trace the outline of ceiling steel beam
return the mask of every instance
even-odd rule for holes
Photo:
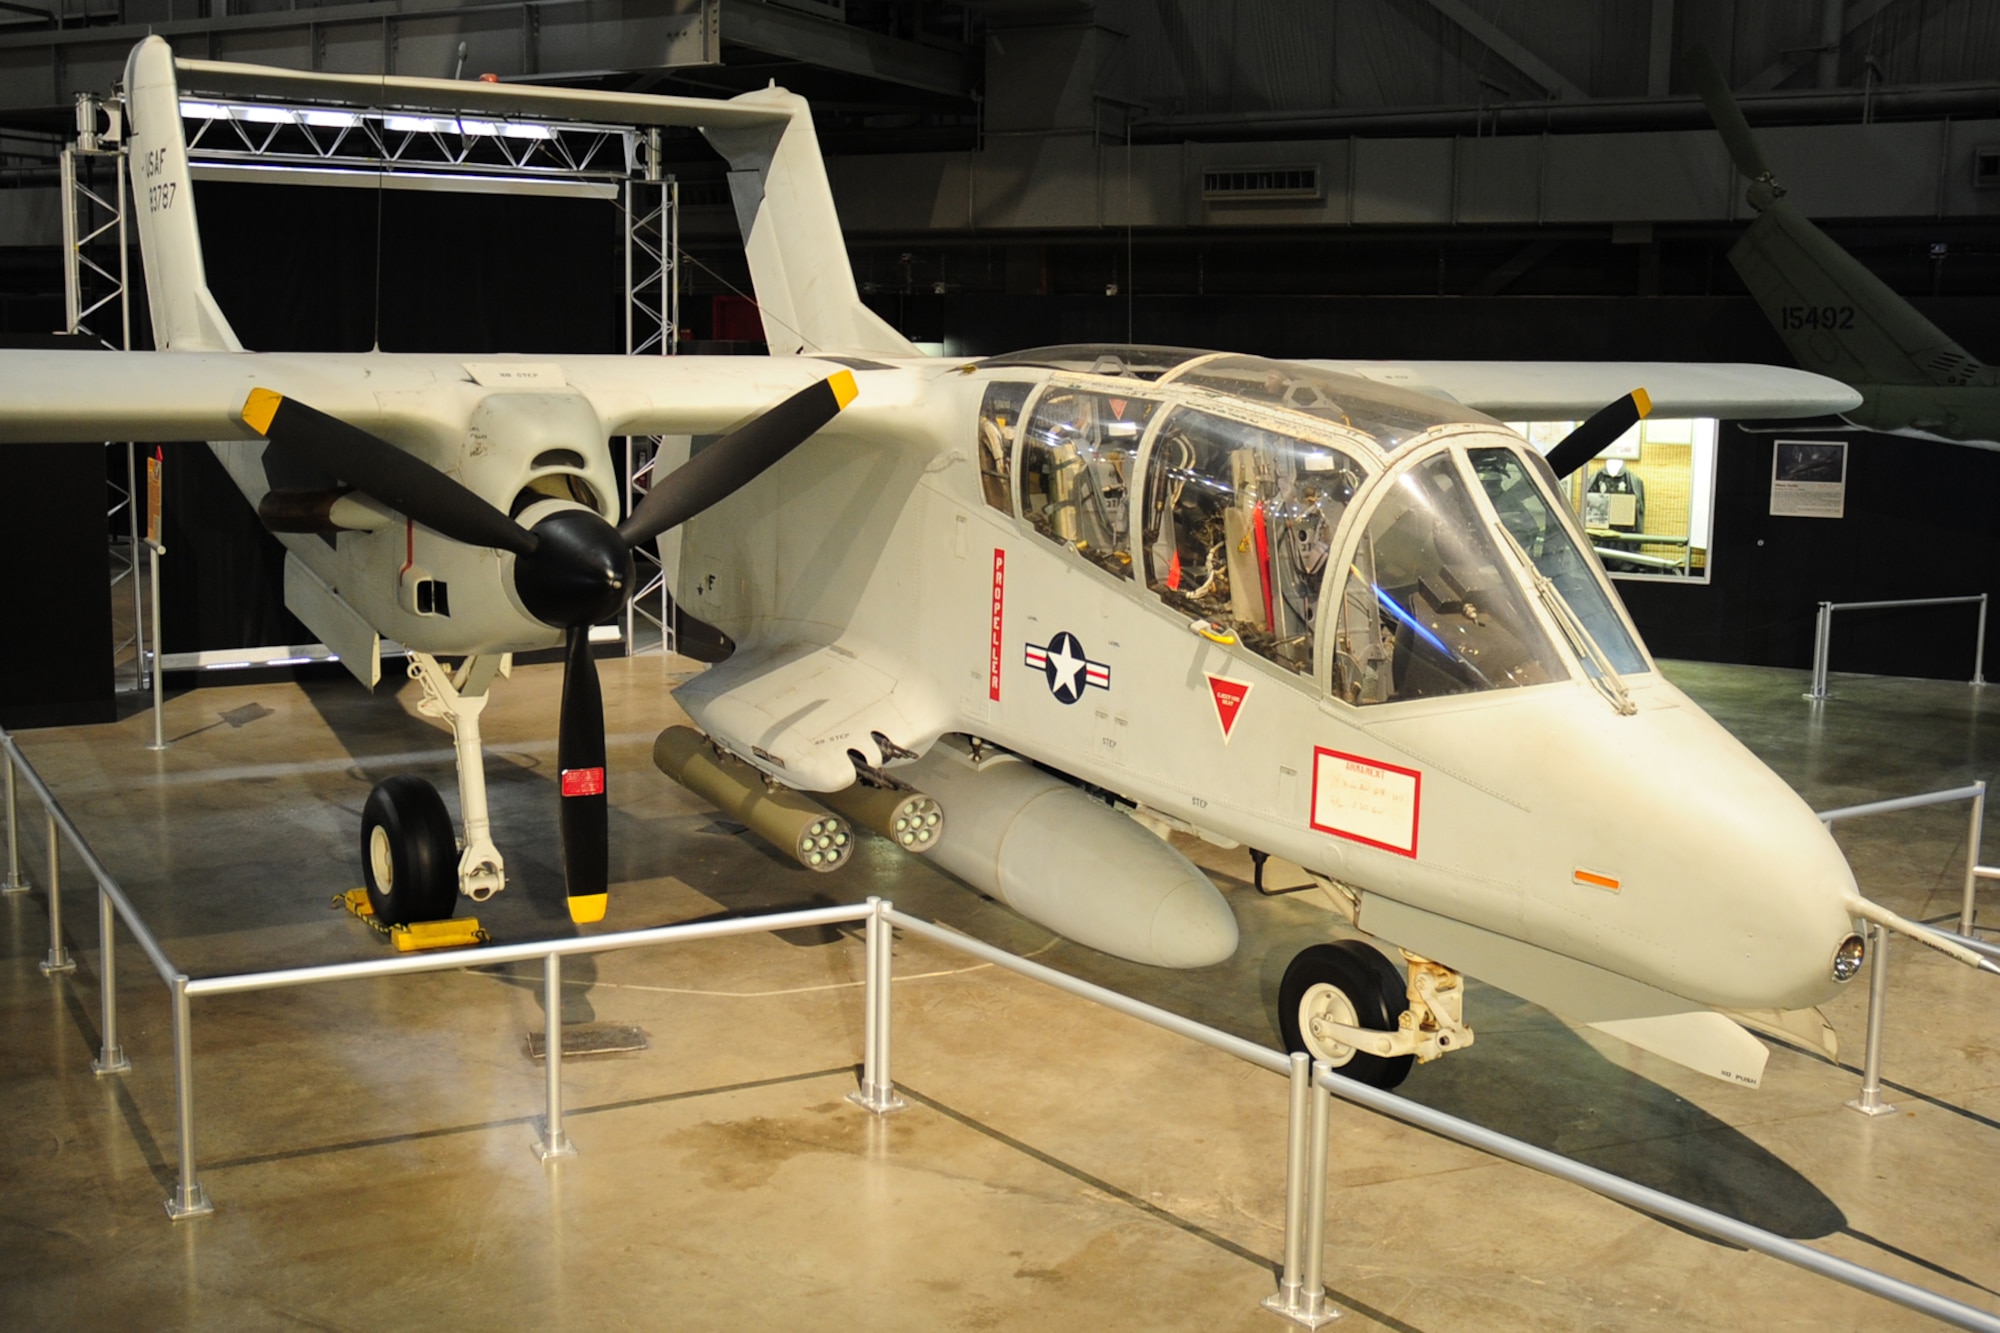
[[[978,86],[979,65],[971,47],[913,42],[756,0],[721,0],[721,30],[724,43],[821,68],[970,100]]]
[[[1817,49],[1808,49],[1794,53],[1802,58],[1781,57],[1735,90],[1744,93],[1773,91],[1783,82],[1804,67],[1809,59],[1814,59],[1821,54]],[[1850,0],[1841,32],[1843,40],[1899,0]]]
[[[1440,14],[1552,96],[1580,100],[1589,96],[1585,91],[1472,9],[1464,0],[1426,0]]]
[[[719,0],[724,42],[790,61],[921,90],[969,99],[978,86],[980,66],[976,50],[956,44],[909,41],[755,0]],[[174,39],[221,33],[302,31],[336,25],[418,19],[434,22],[463,14],[581,11],[587,0],[476,0],[468,5],[426,0],[355,0],[345,3],[138,24],[111,25],[0,34],[0,50],[78,47],[129,47],[151,33]],[[565,71],[539,71],[541,77],[562,77]]]

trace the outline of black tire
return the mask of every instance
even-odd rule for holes
[[[1412,1055],[1386,1058],[1347,1047],[1322,1045],[1309,1035],[1310,1014],[1333,1006],[1335,1019],[1370,1030],[1395,1031],[1408,1005],[1405,979],[1379,951],[1357,940],[1343,940],[1303,949],[1288,966],[1279,991],[1279,1020],[1286,1051],[1305,1053],[1327,1061],[1337,1073],[1373,1087],[1388,1089],[1401,1085],[1415,1061]],[[1353,1019],[1345,1019],[1339,1011],[1343,1003],[1353,1011]]]
[[[449,815],[436,788],[421,778],[400,774],[375,785],[363,810],[360,846],[366,889],[377,920],[391,926],[451,918],[456,906],[458,852]]]

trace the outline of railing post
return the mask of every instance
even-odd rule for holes
[[[865,938],[866,974],[864,997],[864,1057],[861,1087],[846,1099],[880,1116],[905,1108],[906,1102],[895,1094],[890,1062],[891,991],[892,981],[891,927],[884,914],[893,904],[876,896],[869,896]]]
[[[1340,1317],[1340,1310],[1327,1304],[1322,1275],[1330,1095],[1321,1082],[1332,1074],[1329,1066],[1300,1052],[1290,1055],[1290,1100],[1288,1120],[1287,1187],[1284,1268],[1278,1292],[1260,1304],[1283,1318],[1314,1330]]]
[[[1983,659],[1987,620],[1988,602],[1988,593],[1981,593],[1979,599],[1979,610],[1973,675],[1970,683],[1977,688],[1986,684],[1983,675]]]
[[[1880,1076],[1883,1014],[1886,991],[1889,931],[1882,924],[1870,922],[1868,928],[1873,957],[1870,979],[1863,1084],[1858,1097],[1845,1103],[1850,1108],[1870,1117],[1893,1113],[1896,1108],[1881,1101]]]
[[[1973,798],[1969,825],[1967,854],[1961,913],[1958,930],[1959,935],[1972,937],[1976,905],[1975,896],[1983,831],[1983,822],[1986,781],[1980,780],[1975,784],[1979,790]]]
[[[163,644],[161,620],[160,556],[163,549],[157,541],[147,540],[148,552],[153,634],[152,691],[153,739],[145,748],[152,751],[162,751],[168,747],[163,732]]]
[[[1309,1151],[1309,1129],[1311,1082],[1311,1059],[1307,1054],[1294,1052],[1290,1056],[1284,1261],[1277,1293],[1261,1301],[1262,1306],[1288,1319],[1296,1319],[1300,1309]]]
[[[30,885],[20,872],[19,849],[19,820],[16,766],[11,752],[0,751],[0,762],[5,768],[5,793],[7,828],[7,862],[5,879],[0,881],[0,894],[12,895],[26,892]]]
[[[172,1035],[174,1048],[177,1104],[178,1180],[172,1196],[166,1203],[166,1212],[175,1221],[213,1213],[214,1208],[196,1177],[191,1018],[186,975],[177,975],[172,982]]]
[[[122,1050],[117,1030],[115,963],[115,914],[110,897],[100,886],[98,894],[100,945],[101,1044],[99,1056],[91,1062],[93,1073],[101,1077],[130,1071],[131,1065]]]
[[[73,971],[76,966],[63,941],[60,888],[60,861],[61,839],[54,812],[51,808],[45,812],[47,843],[47,888],[49,911],[50,945],[47,956],[40,965],[43,974],[52,976]]]
[[[544,996],[545,1032],[546,1114],[541,1124],[542,1136],[537,1145],[537,1152],[542,1161],[574,1156],[577,1150],[563,1132],[561,1074],[562,1050],[561,1015],[561,955],[552,951],[545,958]]]
[[[1818,604],[1812,683],[1809,698],[1817,702],[1824,701],[1828,696],[1827,684],[1832,612],[1832,603],[1823,601]]]

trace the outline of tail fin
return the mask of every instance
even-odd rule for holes
[[[1729,259],[1802,368],[1858,385],[1956,386],[1985,381],[1984,367],[1877,277],[1783,199],[1772,200],[1730,252]]]
[[[172,50],[162,38],[149,36],[133,49],[126,68],[125,79],[133,198],[156,347],[162,350],[238,351],[243,350],[207,286],[196,218]]]
[[[923,353],[860,301],[807,103],[802,97],[771,87],[745,94],[724,105],[760,106],[787,113],[784,119],[726,128],[709,125],[703,133],[731,165],[730,184],[769,347],[773,354],[849,352],[897,357],[917,357]]]

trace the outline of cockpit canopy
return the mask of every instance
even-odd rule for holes
[[[986,502],[1081,561],[1143,588],[1216,644],[1241,648],[1355,706],[1543,684],[1580,675],[1620,703],[1619,675],[1650,669],[1543,462],[1502,425],[1456,403],[1309,366],[1184,348],[1075,346],[1039,349],[991,359],[979,425],[980,468]],[[1010,378],[1010,368],[1056,372]]]
[[[979,363],[981,368],[1032,367],[1145,382],[1188,384],[1252,403],[1300,412],[1363,433],[1387,453],[1438,425],[1473,422],[1488,423],[1491,419],[1452,400],[1386,385],[1358,376],[1267,358],[1162,346],[1077,344],[1037,348],[989,358]]]

